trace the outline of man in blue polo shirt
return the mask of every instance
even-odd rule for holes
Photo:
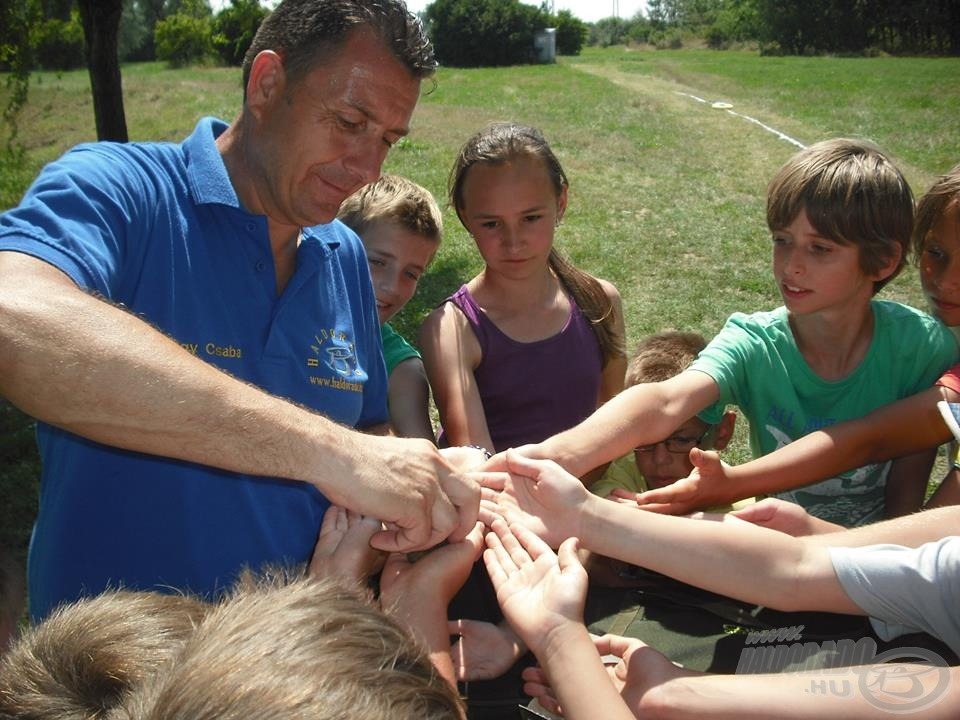
[[[244,63],[244,104],[233,124],[203,118],[183,144],[94,144],[78,147],[44,169],[19,206],[0,217],[0,393],[40,420],[37,437],[43,459],[40,510],[32,541],[29,568],[31,614],[39,619],[59,603],[109,587],[174,588],[212,595],[231,584],[240,568],[306,560],[313,549],[322,515],[330,500],[388,523],[373,543],[384,549],[425,547],[466,533],[477,516],[478,490],[427,442],[356,433],[349,427],[377,431],[387,422],[386,382],[374,296],[359,238],[334,219],[342,199],[377,178],[389,147],[406,134],[422,81],[437,66],[421,26],[401,2],[286,0],[264,22]]]

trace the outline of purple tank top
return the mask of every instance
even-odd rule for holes
[[[465,285],[447,299],[464,313],[480,345],[481,360],[474,373],[483,405],[488,429],[496,451],[541,441],[582,421],[597,408],[603,363],[599,342],[587,319],[571,297],[571,313],[563,329],[554,336],[530,343],[517,342],[506,335],[482,312]]]

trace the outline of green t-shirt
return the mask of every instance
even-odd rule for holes
[[[421,358],[420,353],[387,323],[381,325],[381,335],[383,350],[388,376],[392,373],[395,367],[405,360],[412,358]]]
[[[840,422],[862,417],[876,408],[914,394],[933,385],[942,372],[957,361],[958,351],[955,339],[944,326],[928,314],[892,301],[872,300],[875,321],[874,336],[864,359],[851,374],[839,381],[825,381],[811,370],[796,345],[785,308],[749,315],[736,313],[690,366],[714,378],[721,394],[717,403],[699,414],[708,423],[718,423],[727,405],[736,404],[749,421],[751,449],[755,458],[767,454],[810,432]],[[890,462],[865,466],[818,483],[775,494],[805,507],[813,515],[848,527],[879,520],[884,516],[885,489]]]

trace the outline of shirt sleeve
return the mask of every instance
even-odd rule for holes
[[[923,631],[941,639],[955,652],[960,651],[960,620],[956,612],[956,603],[960,595],[960,537],[950,537],[916,548],[910,548],[894,545],[881,545],[853,548],[836,547],[828,549],[837,577],[847,595],[869,616],[878,635],[888,640],[906,633]]]

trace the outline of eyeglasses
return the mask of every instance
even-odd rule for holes
[[[700,445],[713,428],[710,426],[698,437],[691,437],[676,435],[670,437],[660,442],[646,445],[637,446],[634,451],[641,452],[651,452],[659,445],[663,444],[668,452],[677,454],[688,453],[691,449]]]

